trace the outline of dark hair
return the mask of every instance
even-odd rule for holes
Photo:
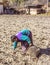
[[[11,36],[11,41],[14,42],[16,38],[16,36],[14,35]]]

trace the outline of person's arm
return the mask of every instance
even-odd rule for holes
[[[15,41],[13,44],[13,46],[14,50],[15,50],[17,46],[17,42]]]

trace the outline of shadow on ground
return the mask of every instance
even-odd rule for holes
[[[36,57],[39,57],[43,54],[50,55],[50,48],[45,48],[47,49],[40,49],[40,52],[38,56]]]

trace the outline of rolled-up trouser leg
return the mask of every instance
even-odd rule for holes
[[[29,44],[28,43],[24,41],[25,42],[21,42],[22,50],[23,52],[26,51],[29,46]]]

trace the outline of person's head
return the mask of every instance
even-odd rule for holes
[[[13,36],[12,34],[11,39],[12,42],[17,41],[17,38],[14,34]]]

